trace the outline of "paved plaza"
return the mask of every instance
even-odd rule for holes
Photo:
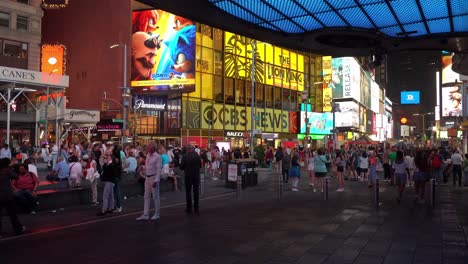
[[[329,199],[325,201],[321,192],[314,193],[303,176],[299,192],[285,191],[281,200],[277,200],[276,175],[267,171],[261,171],[259,186],[243,190],[241,199],[236,199],[236,193],[223,187],[222,181],[207,181],[206,196],[201,202],[201,215],[185,215],[184,192],[162,193],[162,213],[160,221],[134,221],[141,213],[142,197],[130,198],[124,201],[124,212],[103,218],[96,217],[97,208],[82,206],[39,212],[35,215],[21,215],[22,220],[28,228],[28,233],[18,237],[6,236],[0,243],[1,263],[94,263],[98,264],[127,263],[286,263],[468,263],[468,221],[467,190],[449,185],[438,186],[436,207],[432,209],[427,201],[426,205],[415,204],[413,189],[409,188],[401,204],[397,204],[395,190],[386,183],[381,184],[381,209],[376,209],[373,200],[374,192],[361,182],[346,182],[346,192],[336,193],[336,181],[331,178]],[[5,223],[3,229],[10,229],[9,223]]]

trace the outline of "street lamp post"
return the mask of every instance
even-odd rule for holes
[[[250,142],[251,154],[251,158],[254,158],[254,136],[255,123],[256,119],[254,103],[255,99],[255,65],[256,49],[255,51],[256,46],[256,42],[254,41],[251,43],[252,47],[252,56],[251,77],[251,129]]]
[[[127,127],[127,109],[129,100],[131,100],[131,94],[128,93],[127,86],[127,44],[125,43],[123,44],[114,44],[109,47],[112,49],[118,47],[123,47],[124,52],[123,61],[123,87],[122,85],[123,92],[122,96],[123,100],[123,128],[122,139],[122,143],[127,143],[127,137],[126,133]]]
[[[412,115],[415,116],[422,116],[422,129],[424,137],[424,141],[426,137],[425,117],[426,115],[430,115],[434,114],[433,112],[429,112],[429,113],[420,114],[418,113]]]

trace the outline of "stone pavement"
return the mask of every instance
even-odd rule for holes
[[[302,178],[300,192],[285,191],[282,201],[277,201],[276,175],[262,170],[259,188],[247,188],[239,201],[231,190],[223,188],[219,181],[211,182],[207,190],[209,198],[201,201],[201,216],[184,214],[183,193],[165,193],[162,202],[163,207],[161,220],[154,222],[137,222],[134,217],[139,216],[142,204],[141,197],[124,200],[125,212],[102,219],[95,216],[96,208],[83,207],[69,208],[55,213],[46,212],[22,218],[32,232],[23,236],[0,240],[0,263],[29,263],[34,261],[44,263],[137,263],[362,263],[468,263],[468,210],[466,189],[452,187],[447,185],[438,187],[436,208],[415,204],[413,200],[413,190],[409,189],[401,204],[396,203],[394,189],[384,184],[381,192],[382,204],[379,210],[375,209],[373,202],[373,192],[362,182],[346,182],[345,193],[330,192],[329,200],[324,201],[320,192],[314,194],[306,183],[306,177]],[[330,190],[336,190],[336,182],[332,178]],[[8,223],[3,228],[10,228]]]

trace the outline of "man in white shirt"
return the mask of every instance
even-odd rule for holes
[[[8,144],[5,143],[1,149],[0,152],[0,158],[7,158],[11,159],[11,151]]]
[[[453,186],[456,186],[456,182],[458,177],[458,182],[460,187],[462,187],[462,179],[461,181],[462,175],[462,169],[463,158],[461,154],[460,154],[458,150],[454,150],[456,151],[452,154],[451,159],[453,174]]]
[[[155,213],[151,220],[158,220],[160,217],[160,197],[159,193],[160,189],[160,181],[162,162],[161,157],[156,150],[157,148],[156,143],[152,142],[148,145],[148,153],[146,157],[145,168],[145,176],[144,205],[143,215],[137,218],[136,220],[149,220],[149,212],[151,200],[153,199],[155,208]]]

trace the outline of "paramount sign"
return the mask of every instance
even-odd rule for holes
[[[166,105],[165,103],[161,104],[148,104],[143,101],[145,100],[139,99],[137,100],[136,100],[134,105],[134,109],[141,109],[157,111],[165,111],[166,109]]]

